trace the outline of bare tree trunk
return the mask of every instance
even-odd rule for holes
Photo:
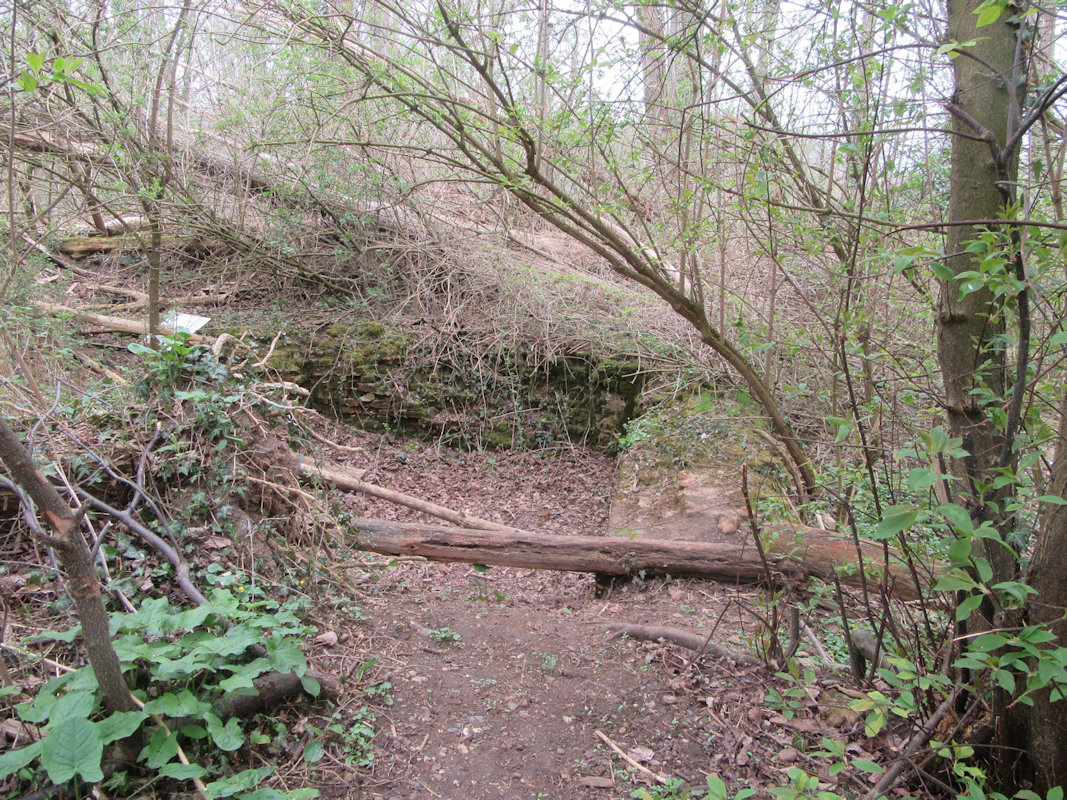
[[[963,42],[974,40],[966,55],[952,60],[956,89],[952,104],[954,136],[951,163],[949,222],[959,223],[948,228],[946,247],[946,264],[955,274],[974,269],[975,257],[965,249],[979,234],[967,221],[994,219],[1009,199],[1006,181],[1013,183],[1017,171],[1012,164],[999,164],[997,154],[1005,146],[1012,122],[1011,113],[1020,101],[1008,91],[1016,63],[1016,29],[1004,19],[980,30],[974,26],[980,0],[953,0],[950,6],[949,39]],[[992,397],[1003,398],[1006,388],[1006,348],[997,344],[1004,331],[1003,320],[991,290],[984,288],[960,298],[960,284],[954,279],[942,283],[938,317],[938,352],[945,389],[945,407],[952,434],[962,437],[967,456],[954,466],[962,482],[959,492],[976,518],[992,520],[978,484],[991,482],[990,470],[996,465],[1004,444],[974,390],[983,389]],[[1016,558],[1007,548],[994,544],[987,548],[996,581],[1011,580],[1016,574]],[[995,137],[997,153],[983,137],[987,134]]]
[[[1029,584],[1038,592],[1030,606],[1029,623],[1034,624],[1046,623],[1058,639],[1048,646],[1067,648],[1067,506],[1047,503],[1028,573]],[[1053,787],[1067,785],[1067,700],[1051,701],[1051,687],[1037,692],[1033,698],[1033,706],[1026,709],[1027,748],[1038,775],[1038,784],[1044,792]],[[1067,499],[1067,389],[1060,405],[1059,436],[1051,483],[1046,494]]]
[[[4,420],[0,417],[0,460],[6,467],[14,480],[32,499],[56,535],[47,539],[47,543],[55,549],[68,579],[68,583],[82,628],[86,651],[106,705],[111,711],[134,711],[136,706],[123,676],[120,662],[111,642],[107,615],[102,599],[100,585],[89,549],[80,531],[79,518],[37,468],[16,435]]]
[[[641,27],[639,31],[639,45],[641,57],[645,111],[647,115],[660,117],[664,112],[663,104],[666,85],[666,71],[664,45],[664,22],[659,8],[652,2],[639,4],[637,11]]]
[[[1004,508],[1017,491],[1013,484],[991,491],[995,477],[1016,470],[1015,436],[1025,392],[1029,341],[1029,289],[1023,250],[1018,247],[1011,266],[1023,288],[1015,298],[1019,323],[1013,386],[1009,380],[1003,301],[986,287],[961,295],[959,282],[950,279],[942,284],[939,313],[939,356],[945,387],[945,409],[953,434],[962,437],[967,456],[956,461],[957,501],[966,505],[975,523],[991,523],[1000,531],[1001,541],[982,540],[982,553],[993,568],[992,583],[1017,579],[1019,558],[1004,541],[1012,529],[1012,512]],[[1005,9],[999,21],[978,30],[975,16],[981,0],[951,0],[948,39],[968,43],[965,54],[952,60],[956,91],[949,106],[954,129],[949,210],[946,262],[955,275],[975,268],[976,256],[965,248],[981,234],[969,221],[997,219],[1001,210],[1015,201],[1022,105],[1030,68],[1024,56],[1030,31]],[[1016,702],[1013,693],[995,687],[993,694],[999,781],[1006,789],[1032,779],[1039,794],[1067,783],[1067,700],[1052,701],[1050,689],[1034,694],[1032,706]],[[986,595],[970,624],[1005,628],[1046,623],[1058,639],[1051,646],[1067,644],[1064,614],[1067,602],[1067,512],[1059,505],[1047,503],[1028,578],[1036,593],[1021,612],[998,607],[995,591]],[[1048,494],[1063,497],[1067,489],[1067,395],[1060,409],[1059,441]],[[995,423],[988,412],[991,405],[1004,410],[1004,418]]]

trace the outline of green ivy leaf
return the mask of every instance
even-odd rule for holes
[[[159,770],[159,775],[178,780],[186,780],[194,778],[201,778],[207,774],[207,770],[199,764],[184,764],[175,762],[171,762],[163,765]]]
[[[103,744],[95,725],[87,719],[80,717],[73,717],[59,721],[50,732],[44,742],[41,752],[41,761],[52,783],[65,783],[77,775],[87,782],[94,783],[103,779],[103,773],[100,766],[103,753]]]
[[[106,745],[113,741],[126,738],[135,732],[149,715],[143,711],[133,711],[129,712],[116,712],[95,725],[101,738],[102,744]]]
[[[306,659],[295,643],[282,639],[276,635],[272,643],[267,647],[272,666],[278,671],[284,674],[293,673],[302,676],[307,668]]]
[[[324,747],[321,740],[312,740],[307,743],[303,750],[303,757],[304,761],[310,764],[318,763],[324,756]]]
[[[225,724],[213,713],[209,713],[204,716],[209,734],[217,747],[228,752],[238,749],[244,742],[244,735],[241,729],[239,720],[235,717],[229,719]]]
[[[177,753],[178,743],[177,737],[165,728],[158,728],[154,732],[148,743],[142,750],[138,758],[145,761],[146,766],[151,769],[157,769],[170,762]]]
[[[40,740],[26,747],[15,750],[10,750],[0,755],[0,780],[4,779],[25,767],[38,757],[44,745],[44,741]]]

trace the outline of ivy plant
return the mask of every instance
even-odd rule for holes
[[[231,796],[245,800],[300,800],[319,796],[316,789],[283,791],[258,786],[274,769],[265,767],[226,774],[216,755],[235,751],[248,743],[242,719],[222,719],[220,699],[255,692],[253,680],[271,671],[301,675],[304,690],[316,697],[320,691],[319,683],[306,675],[307,662],[297,643],[310,632],[291,609],[266,600],[242,599],[226,588],[216,588],[206,604],[176,613],[166,598],[146,599],[135,613],[113,615],[110,622],[116,650],[140,707],[139,711],[103,714],[95,677],[89,666],[51,678],[31,701],[15,706],[16,713],[26,723],[38,726],[44,736],[32,744],[0,755],[0,781],[16,772],[25,780],[32,779],[35,764],[54,785],[77,779],[91,784],[103,780],[107,746],[120,740],[139,742],[136,761],[149,774],[176,782],[198,781],[206,800]],[[64,632],[46,632],[35,637],[70,642],[81,632],[77,627]]]

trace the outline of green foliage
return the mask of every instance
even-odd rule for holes
[[[163,338],[157,350],[137,341],[126,346],[131,353],[141,356],[144,369],[143,376],[137,385],[138,392],[145,397],[153,397],[159,394],[173,395],[183,383],[213,386],[220,386],[229,376],[229,371],[218,360],[209,346],[191,344],[189,334],[179,332],[173,337]],[[177,399],[198,399],[193,396]]]
[[[769,689],[764,699],[768,706],[776,710],[788,720],[792,720],[797,712],[803,708],[809,697],[802,684],[794,675],[779,672],[776,676],[794,685],[780,692],[773,684]],[[810,685],[814,681],[814,673],[810,670],[805,670],[804,680]]]
[[[430,637],[435,641],[444,644],[451,644],[459,647],[462,644],[460,635],[446,627],[447,628],[431,629],[428,632]]]
[[[256,788],[273,770],[265,767],[226,775],[226,762],[217,753],[230,753],[247,745],[246,722],[234,717],[224,720],[218,715],[221,699],[255,692],[253,680],[272,670],[304,676],[308,665],[297,644],[311,631],[291,610],[272,601],[254,599],[251,593],[242,600],[226,588],[215,588],[208,604],[175,613],[166,598],[146,599],[135,613],[112,615],[111,626],[115,646],[125,673],[142,683],[133,692],[143,705],[140,711],[103,714],[93,671],[88,667],[50,679],[31,701],[15,707],[21,720],[42,726],[46,737],[30,746],[0,755],[0,780],[17,772],[23,775],[36,760],[55,784],[78,777],[87,782],[101,781],[106,744],[136,736],[143,744],[136,758],[143,769],[176,782],[215,777],[208,785],[208,798],[311,798],[319,793],[307,790],[286,793]],[[318,695],[318,683],[305,676],[304,689],[313,696]],[[179,748],[195,763],[181,763]]]
[[[47,69],[45,65],[46,57],[38,53],[31,53],[26,56],[26,62],[29,69],[21,73],[14,81],[22,92],[30,93],[53,84],[64,84],[78,88],[90,93],[98,93],[102,90],[96,85],[75,79],[73,75],[85,60],[79,58],[67,59],[63,57],[55,57]]]

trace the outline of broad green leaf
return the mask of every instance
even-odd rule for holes
[[[848,439],[851,432],[851,424],[843,423],[838,426],[835,438],[835,444],[839,444],[844,443]]]
[[[204,651],[224,656],[229,655],[241,655],[251,646],[260,642],[260,634],[254,629],[246,627],[237,627],[228,632],[226,636],[217,638],[210,642],[203,643],[200,647]]]
[[[26,56],[26,61],[30,68],[36,72],[40,70],[44,62],[44,56],[36,53],[31,53]]]
[[[250,695],[258,693],[254,686],[252,678],[246,675],[238,673],[218,682],[219,687],[226,693],[230,695]]]
[[[31,92],[35,90],[39,84],[38,79],[32,72],[24,72],[15,81],[20,88],[27,92]]]
[[[861,759],[855,759],[850,763],[856,768],[865,772],[878,774],[884,772],[884,768],[880,765],[872,761]]]
[[[102,744],[106,745],[113,741],[125,738],[133,734],[148,717],[147,713],[143,711],[132,711],[128,712],[116,712],[105,719],[95,724],[101,738]]]
[[[706,779],[709,800],[727,800],[727,788],[724,781],[720,777],[708,775]]]
[[[203,726],[196,724],[189,724],[181,727],[181,734],[186,737],[193,740],[197,740],[205,738],[209,735]]]
[[[1047,503],[1055,505],[1067,505],[1067,500],[1062,497],[1054,495],[1043,495],[1037,498],[1039,502]]]
[[[303,750],[303,757],[304,761],[310,764],[315,764],[322,760],[324,753],[324,747],[321,740],[312,740],[307,743]]]
[[[1001,669],[994,672],[997,683],[1000,687],[1009,693],[1014,693],[1015,687],[1015,678],[1011,671],[1005,669]]]
[[[263,767],[255,769],[249,769],[207,784],[206,787],[208,800],[231,796],[241,792],[252,790],[273,771],[273,767]]]
[[[276,635],[274,641],[267,647],[272,666],[278,671],[284,674],[293,673],[302,676],[307,668],[306,660],[302,652],[293,642],[281,639]]]
[[[179,780],[186,780],[194,778],[201,778],[207,774],[207,770],[199,764],[184,764],[175,762],[171,762],[163,765],[158,771],[161,776]]]
[[[201,717],[206,713],[211,711],[211,705],[197,698],[189,689],[184,689],[177,693],[168,692],[155,699],[145,703],[144,710],[150,714],[158,714],[174,718],[187,717]]]
[[[935,484],[937,480],[937,474],[928,468],[914,468],[909,471],[907,481],[910,490],[914,492],[922,491],[929,488]]]
[[[60,632],[56,631],[48,630],[41,631],[25,638],[23,642],[46,642],[53,641],[67,643],[73,642],[82,632],[82,626],[78,625],[68,630]]]
[[[978,608],[982,601],[983,596],[978,594],[969,596],[959,603],[956,610],[956,620],[962,620],[968,618],[972,612]]]
[[[953,503],[938,505],[937,512],[943,516],[957,532],[965,534],[973,533],[974,528],[973,523],[969,514],[965,509],[958,505]]]
[[[85,718],[73,717],[59,722],[52,728],[44,742],[41,752],[41,761],[53,783],[65,783],[77,775],[87,782],[94,783],[103,779],[101,764],[103,753],[103,745],[99,734],[94,724]]]
[[[189,679],[199,671],[211,665],[211,654],[199,652],[193,652],[181,658],[154,665],[152,669],[153,678],[161,681]]]
[[[44,742],[40,740],[26,747],[15,750],[10,750],[0,755],[0,781],[31,763],[41,752]]]
[[[1050,346],[1061,346],[1067,344],[1067,331],[1060,331],[1053,335],[1050,340]]]
[[[969,561],[971,554],[974,540],[966,538],[959,538],[954,540],[948,549],[947,556],[953,563],[960,564]]]
[[[1005,645],[1008,640],[1008,635],[999,633],[992,633],[988,634],[984,634],[975,638],[969,643],[968,650],[971,652],[989,652],[997,649]]]
[[[321,686],[318,680],[314,678],[305,675],[301,679],[301,684],[304,691],[310,696],[314,698],[318,697],[321,691]]]
[[[995,23],[1000,17],[1004,9],[1005,5],[997,0],[987,0],[974,12],[977,16],[976,27],[981,28]]]
[[[49,711],[49,719],[56,722],[76,717],[87,719],[93,712],[96,706],[97,696],[95,692],[86,691],[68,692],[59,698]]]
[[[979,574],[979,578],[983,583],[987,583],[993,579],[993,570],[987,559],[980,557],[976,557],[972,559],[975,568]]]
[[[177,753],[178,745],[178,737],[166,728],[157,728],[153,733],[148,743],[139,755],[139,759],[145,761],[146,766],[152,769],[158,769],[173,759]]]
[[[238,749],[244,742],[244,735],[241,729],[239,720],[235,717],[229,719],[225,724],[213,713],[209,713],[204,716],[209,734],[217,747],[228,752]]]
[[[214,612],[210,604],[203,604],[186,610],[175,616],[175,622],[178,628],[184,630],[192,630],[202,625]]]
[[[894,505],[887,509],[882,520],[877,527],[874,538],[882,540],[891,538],[912,526],[917,519],[919,511],[915,506],[907,505]]]

